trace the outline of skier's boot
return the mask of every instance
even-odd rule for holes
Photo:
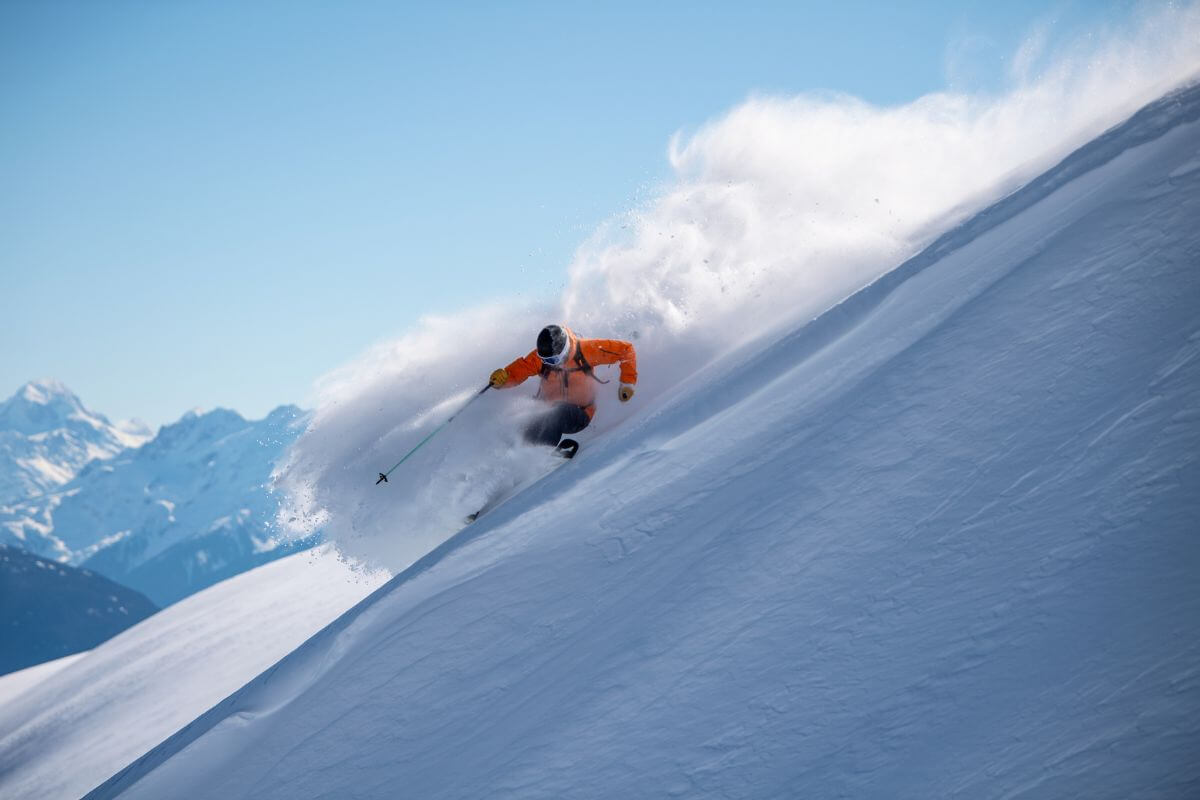
[[[579,442],[568,438],[561,441],[557,446],[556,450],[558,455],[562,456],[563,458],[570,459],[574,457],[579,448]]]

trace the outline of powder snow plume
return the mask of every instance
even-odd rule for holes
[[[542,324],[561,320],[583,335],[628,338],[637,344],[641,377],[635,402],[620,407],[602,386],[596,423],[579,438],[585,442],[648,408],[667,391],[703,390],[690,376],[742,346],[769,346],[772,337],[816,315],[911,257],[945,230],[1025,183],[1148,102],[1200,77],[1200,6],[1189,4],[1149,12],[1135,31],[1094,32],[1048,56],[1041,33],[1033,33],[1014,56],[1009,88],[992,96],[937,92],[901,106],[877,107],[844,95],[754,96],[686,139],[676,136],[668,150],[676,178],[645,206],[615,218],[580,246],[569,269],[570,281],[556,308],[504,303],[422,320],[413,330],[321,380],[313,422],[276,471],[277,486],[287,498],[280,520],[286,530],[306,533],[320,528],[349,559],[398,571],[461,528],[463,517],[487,500],[543,473],[551,464],[545,451],[519,445],[519,425],[533,411],[532,382],[512,392],[489,392],[395,472],[390,484],[376,487],[373,480],[483,387],[491,370],[530,350]]]

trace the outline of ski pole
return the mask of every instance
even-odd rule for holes
[[[488,390],[492,385],[489,383],[473,396],[457,411],[453,414],[444,422],[436,428],[414,447],[386,472],[380,472],[376,485],[384,482],[388,482],[388,475],[398,467],[451,422],[478,398]]]

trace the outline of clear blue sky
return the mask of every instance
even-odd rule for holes
[[[692,130],[755,92],[845,91],[879,104],[900,103],[947,86],[947,53],[954,52],[974,88],[999,85],[1009,55],[1033,23],[1056,20],[1056,34],[1097,19],[1118,21],[1131,12],[1129,2],[547,3],[255,2],[7,2],[0,11],[0,397],[32,377],[55,376],[74,388],[89,406],[114,418],[137,416],[159,425],[194,407],[223,405],[257,417],[281,402],[302,402],[315,378],[429,312],[450,311],[500,295],[556,295],[573,249],[604,219],[626,209],[667,172],[665,149],[672,132]]]

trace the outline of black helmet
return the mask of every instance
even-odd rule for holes
[[[557,325],[549,325],[542,329],[537,338],[537,352],[543,363],[552,366],[558,366],[569,356],[570,342],[570,336],[567,330]]]

